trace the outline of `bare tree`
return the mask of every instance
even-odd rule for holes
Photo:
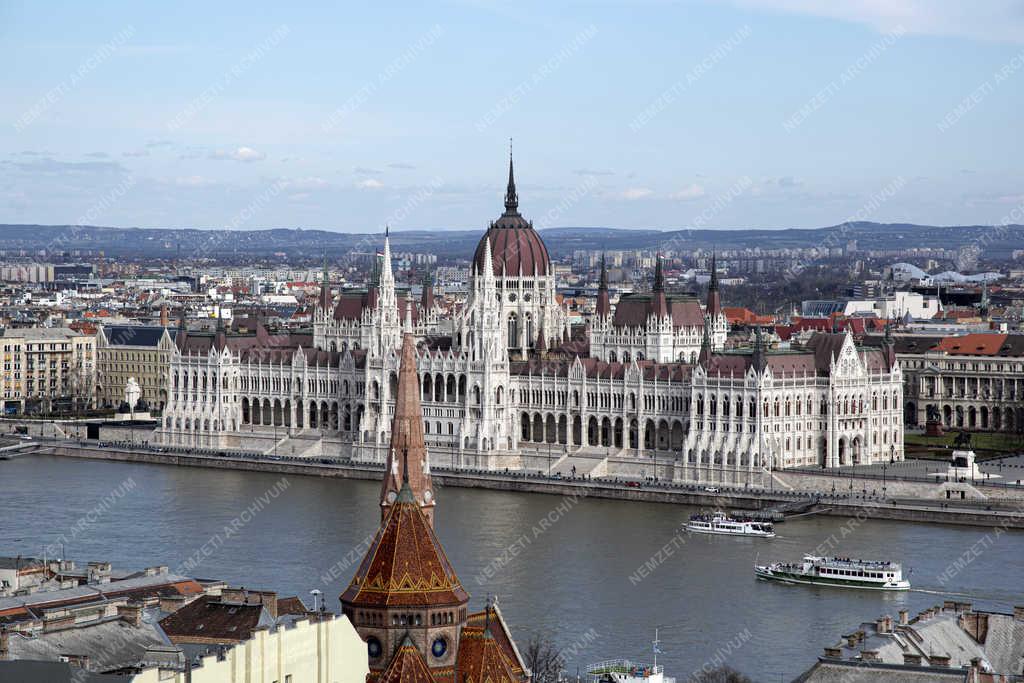
[[[721,666],[707,671],[703,670],[693,676],[689,679],[688,683],[754,683],[753,679],[730,667],[726,666]]]
[[[559,680],[564,670],[564,663],[561,651],[554,644],[554,639],[550,633],[533,633],[523,649],[522,653],[526,666],[531,670],[533,683],[554,683]]]

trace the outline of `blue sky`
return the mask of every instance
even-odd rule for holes
[[[24,3],[0,0],[0,102],[0,222],[161,227],[300,227],[365,232],[383,228],[481,228],[500,213],[509,138],[513,137],[521,208],[536,224],[649,228],[818,227],[854,218],[936,224],[1000,223],[1024,202],[1021,114],[1024,109],[1024,5],[1006,0],[955,2],[948,0],[733,0],[560,2],[332,3]]]

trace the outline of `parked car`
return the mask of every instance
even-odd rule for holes
[[[641,488],[641,483],[636,481],[627,481],[625,484],[626,487],[633,488]]]
[[[716,487],[709,486],[704,488],[704,491],[707,492],[712,493],[716,493],[720,492],[720,489]]]

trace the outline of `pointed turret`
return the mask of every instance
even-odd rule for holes
[[[706,322],[703,328],[703,335],[701,347],[698,359],[698,363],[706,369],[710,368],[712,348],[710,333],[710,328]]]
[[[706,315],[714,317],[721,313],[721,302],[718,279],[716,259],[716,256],[713,252],[711,264],[711,269],[706,310]]]
[[[668,314],[668,307],[667,300],[664,289],[664,278],[660,253],[656,257],[656,265],[652,293],[654,298],[652,312],[660,318]]]
[[[215,336],[214,341],[214,346],[218,352],[223,350],[226,346],[226,332],[223,320],[223,311],[218,303],[217,310],[217,319]]]
[[[892,333],[892,326],[891,321],[887,321],[884,328],[883,346],[882,347],[887,363],[888,369],[892,370],[897,361],[895,349],[895,344]]]
[[[406,333],[403,338],[394,416],[391,429],[391,441],[387,462],[387,468],[380,496],[382,519],[386,518],[389,508],[396,500],[403,480],[407,480],[414,497],[432,526],[435,502],[433,496],[428,457],[424,441],[423,416],[420,400],[420,391],[416,353],[412,334]]]
[[[318,305],[323,311],[331,311],[331,300],[330,283],[327,259],[325,254],[323,261],[322,275]]]
[[[428,270],[424,275],[422,286],[421,300],[420,303],[424,312],[431,311],[434,307],[435,303],[432,276]]]
[[[535,350],[539,356],[543,356],[547,354],[548,347],[544,327],[543,318],[539,324],[536,343],[535,344]]]
[[[755,327],[755,340],[753,354],[752,364],[755,370],[759,373],[763,372],[767,365],[764,340],[761,326]]]
[[[652,292],[664,292],[664,277],[662,267],[662,262],[660,252],[656,257],[656,265],[654,278],[654,282],[652,288]]]
[[[610,304],[605,256],[602,253],[600,277],[597,300],[597,316],[602,319],[607,318],[610,314]]]

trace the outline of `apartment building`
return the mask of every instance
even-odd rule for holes
[[[0,348],[3,366],[0,376],[0,401],[5,415],[91,408],[95,406],[96,366],[96,353],[95,338],[67,328],[28,328],[0,330]]]

